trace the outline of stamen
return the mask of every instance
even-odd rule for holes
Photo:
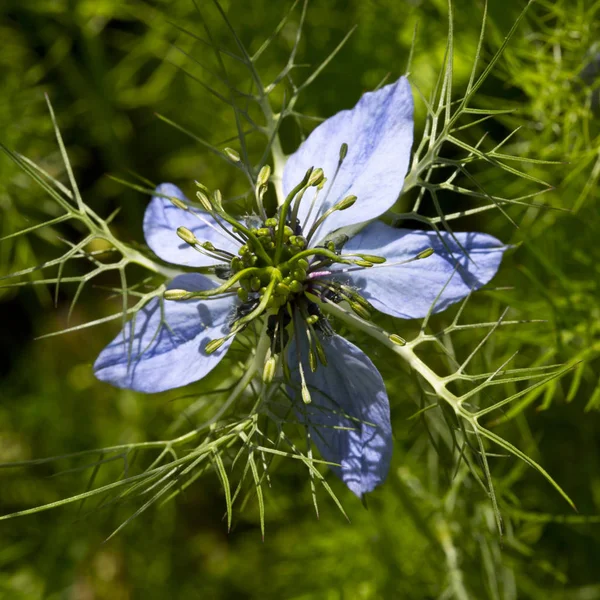
[[[264,368],[263,370],[262,379],[265,384],[270,384],[274,377],[276,369],[277,363],[276,358],[272,355],[269,349],[269,355],[265,362]]]
[[[321,204],[322,207],[325,204],[341,168],[343,162],[347,155],[348,149],[348,144],[344,142],[340,147],[338,164],[332,180],[329,186],[326,194]],[[310,209],[309,214],[306,219],[303,228],[305,228],[308,222],[308,217],[309,217],[314,205],[314,199]],[[324,182],[321,183],[324,184]]]
[[[177,289],[165,290],[164,295],[165,299],[170,300],[185,300],[195,298],[207,298],[213,296],[219,295],[228,290],[236,283],[240,280],[259,273],[269,272],[273,268],[267,267],[263,268],[251,267],[235,273],[229,280],[220,286],[209,290],[197,291],[189,291]]]
[[[280,259],[284,241],[284,230],[288,211],[295,196],[304,188],[308,185],[308,182],[312,174],[313,169],[311,166],[307,171],[302,181],[291,190],[280,209],[275,252],[275,263],[277,264]]]
[[[306,238],[310,241],[312,237],[320,226],[333,212],[345,210],[353,206],[357,199],[357,196],[349,195],[329,209],[320,217],[314,222]]]
[[[303,368],[301,361],[298,361],[299,372],[301,380],[301,398],[305,404],[310,404],[312,400],[306,381]]]
[[[236,163],[239,163],[241,159],[239,153],[235,150],[229,147],[225,147],[223,151],[229,159]]]

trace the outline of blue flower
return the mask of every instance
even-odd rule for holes
[[[391,208],[400,194],[409,162],[413,135],[412,94],[406,78],[364,95],[353,109],[340,112],[317,127],[286,164],[282,184],[286,201],[276,214],[268,219],[259,205],[260,216],[237,220],[222,209],[219,195],[210,198],[206,189],[198,193],[206,212],[198,209],[172,183],[158,186],[144,217],[144,234],[149,247],[164,261],[191,268],[211,267],[224,284],[198,273],[185,273],[171,280],[164,299],[152,299],[101,353],[94,366],[98,378],[117,386],[152,393],[182,386],[205,377],[223,358],[236,335],[254,319],[267,317],[272,355],[280,360],[300,421],[304,423],[323,458],[338,465],[332,469],[358,497],[372,490],[387,477],[392,451],[389,403],[383,379],[369,358],[357,347],[334,332],[319,308],[319,303],[335,302],[351,309],[365,319],[373,309],[404,319],[423,318],[433,305],[436,313],[488,282],[498,270],[505,247],[493,237],[479,233],[440,233],[397,229],[373,220]],[[363,223],[352,238],[344,234]]]

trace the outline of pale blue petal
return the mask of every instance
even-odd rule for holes
[[[206,300],[172,301],[162,300],[162,308],[160,299],[153,299],[126,324],[124,329],[99,355],[94,365],[95,377],[116,386],[149,393],[158,392],[182,386],[200,379],[210,372],[223,358],[232,340],[226,342],[219,350],[208,356],[204,351],[206,344],[213,339],[223,337],[229,330],[228,323],[237,302],[235,295]],[[168,287],[195,291],[214,288],[214,282],[202,275],[193,273],[175,277]]]
[[[417,231],[393,228],[380,222],[372,222],[344,246],[344,254],[362,253],[382,256],[388,260],[383,265],[351,272],[335,278],[351,283],[376,309],[399,318],[424,318],[435,302],[433,312],[439,312],[468,295],[470,291],[480,288],[495,276],[507,247],[490,235],[479,233],[441,233],[441,238],[434,232]],[[427,258],[401,265],[395,264],[415,257],[428,248],[433,248],[435,253]]]
[[[297,385],[292,391],[297,415],[302,422],[307,424],[311,437],[324,460],[341,465],[330,467],[358,497],[372,490],[386,479],[392,455],[392,438],[388,397],[382,377],[369,358],[358,348],[339,335],[321,339],[329,363],[326,367],[320,365],[314,374],[308,366],[306,338],[293,341],[288,354],[293,379]],[[302,362],[305,377],[311,397],[311,404],[303,404],[300,393],[299,358]],[[296,350],[297,346],[301,348],[300,358]]]
[[[373,92],[365,93],[353,109],[339,112],[317,127],[295,153],[288,159],[283,176],[283,186],[285,195],[300,182],[310,167],[322,167],[328,180],[319,195],[309,220],[310,224],[332,206],[349,195],[355,195],[358,199],[350,209],[333,213],[318,230],[315,240],[323,238],[326,234],[339,228],[372,219],[382,214],[394,204],[400,194],[408,167],[413,137],[413,100],[410,86],[406,78],[402,77],[396,82]],[[302,225],[308,212],[314,187],[305,194],[300,209],[300,220]],[[338,174],[334,177],[338,165],[340,148],[343,143],[348,144],[348,152]]]
[[[165,196],[178,198],[188,204],[188,200],[177,186],[169,183],[162,183],[156,189],[154,195],[145,212],[143,224],[145,238],[148,245],[158,257],[170,263],[192,267],[198,267],[209,266],[223,262],[206,256],[191,247],[177,235],[177,228],[183,226],[191,230],[201,242],[210,242],[217,248],[236,254],[240,245],[217,224],[211,216],[204,212],[195,209],[183,210],[177,207]]]

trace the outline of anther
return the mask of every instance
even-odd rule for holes
[[[224,152],[228,158],[234,162],[240,162],[240,156],[238,152],[232,148],[226,147],[225,149],[224,147]]]
[[[222,200],[222,196],[221,192],[218,189],[213,192],[213,200],[215,208],[220,212],[223,211]]]
[[[362,259],[365,260],[374,264],[381,264],[385,263],[387,259],[386,258],[373,255],[363,254],[359,254],[361,255],[357,255]]]
[[[340,145],[339,158],[340,162],[342,162],[345,158],[347,154],[348,150],[348,144],[346,143],[342,143],[341,147]]]
[[[419,253],[416,257],[416,259],[423,259],[427,258],[433,254],[434,254],[434,249],[432,248],[427,248],[427,249]]]
[[[388,339],[393,343],[397,345],[402,346],[406,345],[406,340],[405,340],[400,336],[396,334],[389,334]]]
[[[263,186],[267,184],[269,180],[271,173],[271,169],[270,165],[266,164],[261,169],[257,177],[257,186]]]
[[[208,197],[203,191],[199,190],[196,192],[196,196],[205,210],[208,212],[212,212],[212,207],[210,201]]]
[[[171,289],[165,291],[163,295],[166,300],[184,300],[190,298],[190,292],[186,290],[180,289]]]
[[[360,317],[365,320],[371,320],[371,314],[367,309],[357,302],[350,301],[349,304],[352,310]]]
[[[265,362],[262,377],[263,383],[267,384],[271,383],[274,377],[276,369],[277,362],[275,356],[270,356]]]
[[[318,186],[322,181],[324,177],[324,173],[323,169],[319,168],[316,168],[312,173],[308,181],[308,186]]]
[[[209,341],[206,345],[205,350],[205,354],[209,355],[213,353],[217,350],[223,345],[227,338],[225,336],[224,338],[220,338]]]
[[[177,228],[177,235],[184,241],[189,244],[193,246],[197,244],[198,240],[192,231],[185,227],[181,226]]]
[[[177,198],[173,197],[169,197],[169,199],[175,207],[188,211],[190,209],[189,208],[184,202]]]

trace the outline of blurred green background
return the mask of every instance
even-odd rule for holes
[[[509,304],[522,319],[543,319],[547,322],[502,333],[494,343],[495,356],[508,356],[518,348],[523,365],[569,362],[574,369],[507,410],[497,430],[543,465],[575,501],[580,513],[576,515],[539,475],[510,458],[494,459],[493,472],[507,531],[499,538],[488,497],[474,482],[450,497],[452,466],[443,451],[437,452],[421,420],[410,420],[419,392],[410,376],[379,349],[365,347],[384,375],[390,396],[396,441],[394,462],[388,482],[371,496],[366,509],[336,481],[329,479],[351,519],[350,525],[330,501],[322,500],[320,519],[315,519],[307,477],[294,461],[280,461],[267,494],[266,540],[262,542],[255,501],[236,513],[233,532],[225,532],[223,495],[216,475],[208,474],[169,505],[145,512],[106,544],[103,540],[138,507],[128,505],[79,512],[75,506],[0,523],[0,599],[248,598],[323,599],[386,598],[600,599],[600,417],[600,196],[596,185],[599,176],[600,2],[536,2],[474,104],[483,108],[515,108],[514,114],[502,115],[464,133],[471,144],[485,131],[492,146],[518,127],[507,149],[520,156],[558,161],[553,165],[513,164],[552,185],[551,191],[532,198],[548,208],[509,207],[518,229],[496,211],[463,220],[454,228],[484,230],[519,246],[506,259],[496,283],[508,289],[483,294],[474,304],[474,318],[493,319]],[[174,46],[203,62],[208,49],[172,24],[205,35],[192,0],[3,0],[0,9],[0,140],[66,182],[43,95],[51,98],[83,197],[102,216],[121,208],[113,228],[122,239],[141,242],[141,219],[148,198],[106,177],[139,175],[156,183],[170,180],[189,190],[195,178],[235,195],[240,183],[200,145],[156,117],[161,113],[221,147],[236,132],[231,113],[198,83],[203,69]],[[34,337],[66,327],[69,301],[75,291],[64,285],[54,308],[53,291],[42,286],[0,290],[0,462],[24,461],[128,442],[161,439],[189,401],[175,393],[150,396],[114,389],[95,380],[90,366],[99,351],[117,333],[114,324],[35,342]],[[447,6],[443,0],[312,0],[297,61],[315,67],[356,23],[357,32],[297,104],[303,114],[325,117],[354,104],[362,92],[404,72],[416,23],[418,28],[412,79],[427,94],[442,64],[447,34]],[[0,471],[0,513],[5,514],[85,491],[89,473],[69,472],[73,465],[68,461]],[[4,155],[0,159],[0,237],[59,214],[55,205]],[[55,258],[81,232],[67,225],[0,242],[0,276]],[[291,6],[287,1],[223,2],[223,7],[246,46],[255,51]],[[478,37],[483,4],[469,0],[455,0],[455,89],[464,91]],[[524,5],[523,0],[490,0],[484,60],[497,49]],[[488,165],[476,173],[488,193],[515,197],[533,193],[540,187]],[[299,6],[277,41],[258,63],[265,80],[275,75],[288,58],[298,21]],[[118,304],[96,289],[86,291],[70,320],[73,325],[113,312]],[[234,44],[212,2],[198,1],[217,43],[233,50]],[[292,126],[284,129],[284,146],[292,152],[300,137]],[[472,206],[463,198],[448,194],[446,211]],[[425,109],[417,102],[417,137],[424,126]]]

